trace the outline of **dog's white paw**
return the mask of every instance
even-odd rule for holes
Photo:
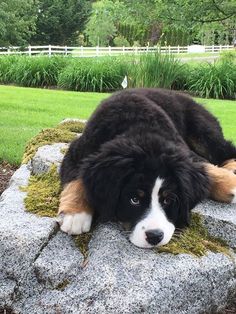
[[[61,225],[60,227],[63,232],[73,235],[78,235],[82,233],[88,232],[90,229],[92,221],[92,215],[88,213],[84,212],[80,213],[72,214],[65,214],[63,218],[62,217]]]

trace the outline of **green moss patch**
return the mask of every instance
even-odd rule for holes
[[[59,205],[59,197],[61,190],[59,176],[56,165],[51,167],[48,173],[38,175],[34,175],[30,177],[28,186],[24,190],[28,193],[24,201],[25,203],[26,210],[37,215],[42,216],[51,217],[55,217],[57,213]]]
[[[44,217],[56,217],[59,205],[59,198],[61,191],[59,176],[56,165],[53,165],[50,170],[46,173],[38,175],[34,175],[30,177],[28,186],[20,189],[28,193],[24,201],[26,210],[37,215]],[[88,255],[88,244],[93,233],[89,232],[73,237],[76,245],[86,259]]]
[[[27,163],[35,154],[38,148],[45,145],[48,145],[56,143],[66,143],[70,142],[75,138],[76,134],[72,132],[65,129],[51,128],[50,129],[46,129],[42,130],[39,134],[30,140],[26,147],[25,152],[23,156],[22,164]]]
[[[80,251],[83,255],[85,259],[88,257],[88,251],[89,253],[88,245],[90,241],[92,236],[92,232],[87,232],[89,233],[84,233],[80,235],[74,237],[75,243],[77,247],[78,247]]]
[[[85,123],[77,121],[67,121],[69,122],[64,122],[58,125],[57,128],[59,129],[66,130],[77,133],[82,133],[85,127]]]
[[[82,133],[85,127],[85,123],[77,121],[69,121],[58,125],[54,128],[43,129],[40,133],[31,139],[26,146],[22,161],[22,165],[28,162],[29,160],[33,158],[39,147],[56,143],[68,143],[70,142],[76,137],[77,133]]]
[[[209,233],[202,223],[202,217],[198,214],[194,213],[192,216],[191,224],[189,228],[186,228],[183,232],[178,235],[174,236],[170,242],[165,246],[153,250],[158,253],[163,252],[171,253],[175,255],[180,254],[190,254],[199,257],[203,256],[209,251],[218,253],[222,253],[230,256],[230,252],[228,247],[226,243],[221,239],[215,238],[209,235]]]

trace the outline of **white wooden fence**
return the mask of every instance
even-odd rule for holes
[[[20,47],[0,47],[0,55],[15,55],[17,54],[33,56],[34,55],[68,55],[76,57],[95,57],[108,55],[112,56],[121,55],[134,54],[136,55],[144,53],[155,52],[159,52],[167,54],[174,54],[196,52],[205,52],[218,53],[224,50],[229,50],[233,49],[233,45],[203,46],[198,45],[184,46],[166,46],[162,47],[158,46],[152,47],[91,47],[76,47],[58,46],[48,45],[46,46],[29,46],[24,48]]]

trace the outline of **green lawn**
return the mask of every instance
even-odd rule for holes
[[[0,86],[0,113],[1,117],[0,122],[0,160],[5,160],[13,164],[19,164],[21,160],[26,142],[43,128],[51,127],[55,125],[65,118],[70,117],[88,118],[94,109],[102,99],[106,98],[109,94],[91,93],[83,93],[63,91],[40,89],[24,88],[9,86]],[[199,102],[203,104],[218,117],[222,124],[226,137],[236,141],[236,102],[215,100],[198,99]]]
[[[26,142],[35,135],[43,128],[51,127],[57,125],[63,118],[71,117],[88,118],[91,113],[100,101],[105,98],[108,94],[90,93],[84,93],[70,92],[42,89],[22,88],[10,86],[0,86],[0,160],[5,160],[13,164],[20,164]]]

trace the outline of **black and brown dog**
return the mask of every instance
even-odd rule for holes
[[[200,105],[187,96],[177,92],[160,89],[131,89],[116,93],[101,103],[89,120],[82,136],[72,142],[69,149],[64,158],[61,168],[61,180],[64,188],[61,195],[59,212],[64,214],[61,229],[67,233],[78,234],[89,231],[94,213],[98,214],[102,221],[118,221],[129,223],[131,227],[130,241],[136,245],[145,248],[164,245],[169,242],[176,228],[184,228],[189,222],[191,209],[202,200],[208,197],[221,202],[236,203],[236,148],[232,143],[224,139],[221,128],[216,118]]]

